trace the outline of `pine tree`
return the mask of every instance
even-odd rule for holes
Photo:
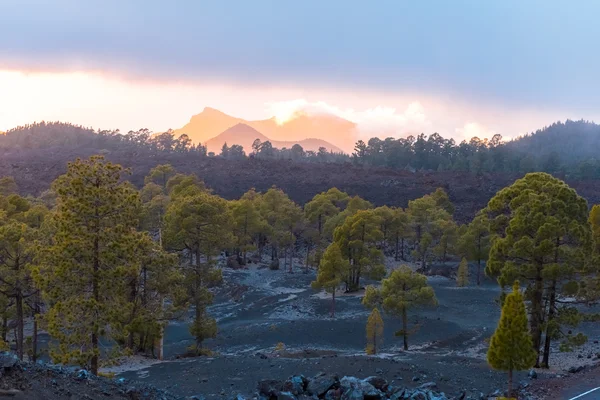
[[[469,260],[477,262],[477,270],[476,279],[477,285],[480,285],[481,279],[481,262],[487,260],[489,254],[491,237],[490,236],[489,222],[486,215],[483,213],[479,213],[465,229],[460,238],[458,247],[459,247],[461,253]]]
[[[452,220],[452,216],[442,206],[450,209],[451,202],[449,205],[446,198],[441,194],[444,192],[436,192],[437,198],[432,195],[426,195],[421,198],[410,201],[407,210],[410,217],[410,224],[413,232],[414,248],[413,255],[421,264],[421,270],[426,270],[429,257],[433,248],[437,246],[444,232],[442,228]]]
[[[164,164],[162,165],[158,165],[150,170],[149,174],[145,178],[144,183],[146,184],[153,183],[159,185],[162,189],[166,191],[168,182],[170,178],[174,176],[176,172],[175,168],[169,164]]]
[[[233,219],[233,232],[236,239],[236,247],[241,263],[245,265],[247,261],[247,252],[256,249],[256,239],[258,234],[264,230],[265,221],[259,211],[259,198],[253,189],[239,199],[229,203]]]
[[[488,362],[492,368],[508,372],[508,397],[512,396],[513,371],[525,370],[531,368],[535,363],[537,355],[532,346],[532,339],[528,330],[527,317],[523,295],[520,291],[518,280],[513,284],[513,291],[506,296],[502,309],[500,320],[497,328],[491,339],[487,355]]]
[[[194,319],[190,328],[190,332],[195,338],[196,343],[192,350],[197,354],[201,354],[203,340],[216,337],[217,331],[216,321],[207,314],[207,307],[213,302],[213,296],[209,288],[220,283],[222,279],[221,270],[215,268],[215,258],[223,248],[228,248],[234,241],[232,233],[232,219],[226,200],[203,191],[198,192],[189,188],[180,192],[176,186],[172,191],[180,193],[170,204],[165,217],[165,236],[167,247],[173,250],[184,251],[188,254],[188,261],[184,266],[185,284],[195,311]]]
[[[34,253],[34,247],[35,233],[33,229],[23,223],[12,220],[6,224],[0,227],[0,293],[14,302],[16,326],[16,348],[18,357],[22,360],[24,353],[24,320],[27,313],[25,309],[26,303],[36,292],[32,285],[31,270]]]
[[[580,343],[581,336],[571,335],[558,328],[561,324],[577,325],[577,318],[563,321],[560,315],[578,313],[577,309],[561,304],[558,300],[561,295],[579,297],[584,293],[580,290],[590,278],[595,276],[597,265],[589,262],[593,247],[592,231],[590,227],[587,202],[564,182],[546,173],[530,173],[496,194],[489,202],[485,212],[490,220],[490,230],[495,235],[486,266],[486,274],[497,277],[500,286],[506,286],[517,280],[527,283],[532,341],[538,356],[537,367],[543,349],[542,367],[548,367],[552,340],[561,338],[566,346]]]
[[[369,317],[367,321],[366,328],[366,337],[367,341],[366,352],[368,355],[372,355],[377,354],[378,349],[381,347],[383,340],[384,324],[380,314],[378,308],[374,308]]]
[[[332,297],[331,318],[335,317],[335,297],[337,288],[343,280],[347,277],[349,269],[349,264],[347,260],[343,258],[342,253],[339,247],[335,242],[327,248],[319,265],[319,268],[316,280],[312,284],[313,288],[324,288],[327,292],[332,293]]]
[[[377,247],[383,237],[381,230],[381,218],[375,214],[374,210],[361,210],[346,218],[342,226],[336,228],[334,235],[334,243],[338,244],[344,257],[349,260],[350,266],[347,282],[347,286],[348,290],[355,291],[359,289],[361,276],[367,276],[373,279],[381,279],[385,274],[385,268],[383,258],[383,252]]]
[[[457,286],[462,287],[467,286],[469,282],[469,271],[467,259],[463,257],[459,265],[457,272],[456,283],[457,281]]]
[[[392,272],[388,278],[383,280],[381,288],[378,289],[373,286],[368,286],[363,300],[363,305],[370,307],[381,305],[386,313],[396,317],[400,317],[402,321],[402,330],[396,332],[396,336],[403,336],[403,341],[404,349],[408,351],[408,311],[417,307],[427,305],[437,305],[437,300],[433,289],[428,285],[426,276],[413,271],[407,266],[403,265]]]
[[[100,351],[99,344],[101,335],[109,336],[108,340],[119,335],[121,327],[119,317],[128,307],[127,285],[129,276],[136,273],[138,256],[135,252],[137,217],[140,203],[138,194],[129,183],[122,181],[125,172],[121,166],[107,162],[100,156],[94,156],[87,160],[79,160],[69,163],[66,174],[54,181],[53,188],[58,195],[57,209],[54,218],[55,234],[52,242],[40,251],[40,267],[34,270],[34,278],[50,306],[45,316],[48,331],[57,345],[51,348],[51,355],[54,362],[68,364],[75,363],[90,369],[93,374],[98,374]]]

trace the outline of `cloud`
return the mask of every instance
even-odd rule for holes
[[[476,122],[468,122],[462,127],[455,129],[455,139],[458,141],[465,140],[469,140],[474,137],[477,137],[481,139],[493,137],[497,132],[482,125]]]
[[[347,88],[394,93],[416,92],[460,97],[471,102],[565,110],[576,112],[593,112],[600,108],[600,91],[596,90],[597,72],[600,67],[600,53],[589,50],[600,33],[600,25],[594,21],[600,10],[600,2],[589,2],[574,8],[560,2],[527,1],[483,2],[474,8],[471,1],[437,2],[434,8],[427,2],[401,2],[397,1],[361,2],[307,0],[302,2],[262,0],[230,2],[182,0],[175,2],[152,0],[55,0],[51,2],[36,0],[1,0],[0,5],[0,25],[6,34],[0,34],[0,68],[25,70],[60,71],[99,70],[122,76],[170,81],[274,86]]]
[[[403,111],[393,107],[379,105],[374,107],[360,110],[352,108],[344,108],[329,104],[323,101],[312,102],[302,98],[291,100],[266,103],[266,112],[280,123],[293,119],[295,115],[302,113],[310,115],[317,115],[321,114],[337,116],[355,123],[361,137],[368,138],[375,136],[384,137],[404,137],[410,134],[416,134],[430,131],[433,123],[428,119],[422,104],[418,101],[410,102]]]

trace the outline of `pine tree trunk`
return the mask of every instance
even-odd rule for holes
[[[18,289],[15,298],[16,315],[17,323],[16,335],[17,347],[17,355],[21,361],[23,360],[24,350],[23,348],[24,344],[24,327],[23,302],[23,297],[21,292]]]
[[[309,269],[309,257],[311,246],[311,245],[310,241],[307,241],[306,257],[305,262],[305,272],[308,273]]]
[[[39,313],[37,300],[36,298],[34,317],[33,317],[32,350],[32,361],[35,362],[37,361],[37,357],[38,333],[38,311]]]
[[[552,323],[555,317],[556,297],[556,282],[557,281],[553,280],[549,292],[550,299],[549,301],[548,322],[546,327],[546,331],[543,357],[541,367],[544,368],[549,368],[550,345],[552,338],[554,335],[554,329]]]
[[[399,237],[400,236],[396,235],[395,250],[395,261],[399,261]]]
[[[542,322],[542,311],[543,283],[543,279],[541,275],[542,265],[539,265],[537,269],[531,303],[531,330],[533,346],[536,353],[536,358],[535,367],[539,367],[539,360],[542,330],[541,326]]]
[[[481,267],[481,235],[478,235],[478,259],[477,278],[477,284],[479,287],[480,283],[480,281],[481,271],[480,273]]]
[[[401,241],[401,259],[404,260],[405,260],[404,251],[404,238],[402,238]]]
[[[403,308],[402,311],[402,316],[403,336],[403,344],[404,350],[408,350],[408,343],[407,338],[408,334],[407,329],[408,324],[407,319],[407,312],[405,308]]]
[[[336,290],[334,287],[332,295],[332,302],[331,317],[334,318],[335,318],[335,298]]]
[[[511,368],[508,372],[508,390],[507,397],[510,398],[512,397],[513,376],[513,372]]]
[[[99,273],[99,243],[98,232],[96,232],[96,236],[94,239],[94,260],[92,282],[92,289],[93,297],[97,305],[100,302],[98,277]],[[93,354],[91,358],[91,372],[94,376],[98,374],[98,370],[99,358],[98,354],[99,350],[98,347],[99,341],[98,332],[99,330],[98,321],[94,321],[92,325],[91,342]]]
[[[5,342],[7,341],[8,325],[8,318],[5,316],[2,317],[2,321],[1,336],[3,341]]]

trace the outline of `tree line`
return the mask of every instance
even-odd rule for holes
[[[186,317],[191,309],[192,354],[205,354],[204,341],[217,335],[217,325],[206,309],[212,302],[212,289],[222,281],[221,267],[267,262],[271,269],[293,272],[299,268],[319,268],[313,287],[323,288],[332,294],[332,317],[335,313],[335,293],[340,287],[347,291],[360,290],[365,278],[383,280],[381,288],[367,287],[363,303],[402,319],[403,327],[399,333],[408,349],[407,313],[416,306],[437,303],[424,275],[434,262],[443,265],[465,258],[457,277],[458,286],[469,284],[467,260],[471,262],[476,284],[480,284],[483,266],[487,275],[496,278],[502,287],[511,287],[517,280],[526,286],[531,341],[537,365],[549,367],[550,343],[558,340],[565,351],[584,342],[586,338],[571,331],[579,322],[597,317],[586,314],[581,306],[596,300],[600,291],[597,269],[600,244],[600,206],[594,206],[589,214],[586,201],[561,180],[544,173],[531,173],[499,192],[469,224],[459,225],[453,219],[454,205],[442,189],[409,202],[407,208],[375,207],[365,200],[333,188],[317,195],[302,208],[275,186],[262,194],[252,189],[233,202],[214,195],[198,176],[181,174],[169,165],[159,165],[152,169],[139,190],[125,179],[129,171],[98,156],[69,163],[67,170],[40,198],[23,198],[11,177],[0,178],[0,331],[0,346],[6,346],[8,331],[14,331],[16,354],[36,359],[39,351],[36,337],[40,325],[52,336],[50,355],[57,362],[82,365],[96,374],[104,359],[117,355],[158,350],[164,327],[171,319]],[[389,273],[385,259],[414,264],[418,268],[400,267]],[[374,314],[372,334],[377,335],[380,320]],[[32,337],[25,338],[25,323],[32,322]],[[105,347],[113,348],[113,353],[100,351]]]
[[[384,139],[375,137],[366,141],[358,140],[351,154],[333,153],[322,147],[317,151],[305,150],[298,144],[282,149],[275,148],[270,141],[261,142],[258,138],[248,150],[235,143],[225,143],[219,153],[208,152],[203,143],[193,143],[187,134],[176,135],[172,130],[156,134],[147,129],[122,133],[118,130],[96,130],[58,122],[50,123],[42,122],[14,128],[0,136],[0,148],[92,147],[101,150],[127,149],[155,152],[182,153],[203,157],[220,157],[228,159],[243,159],[247,158],[280,159],[302,162],[349,163],[398,169],[438,171],[465,171],[475,173],[514,173],[521,174],[539,171],[568,178],[587,179],[600,177],[600,160],[597,156],[600,145],[600,126],[590,122],[568,120],[564,123],[558,122],[532,133],[506,141],[498,133],[489,139],[475,137],[459,142],[436,133],[430,135],[420,134],[397,139],[389,137]]]

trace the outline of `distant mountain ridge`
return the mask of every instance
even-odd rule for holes
[[[304,150],[315,150],[312,141],[321,141],[323,147],[330,151],[338,152],[340,151],[351,152],[357,139],[356,124],[333,115],[309,115],[302,113],[295,114],[293,118],[280,124],[273,118],[262,120],[250,121],[231,116],[213,108],[206,107],[202,112],[191,117],[190,121],[183,127],[175,130],[176,135],[187,134],[194,143],[206,143],[220,135],[230,128],[240,123],[251,127],[273,142],[285,142],[287,148],[296,143],[309,140],[305,144],[312,147]],[[212,142],[211,147],[216,146],[220,148],[223,143],[217,146],[217,142]]]
[[[215,137],[205,142],[208,151],[218,154],[225,143],[229,146],[236,144],[242,146],[248,155],[252,150],[252,144],[257,139],[263,142],[270,141],[273,147],[280,149],[286,148],[290,148],[295,144],[299,144],[306,151],[317,151],[322,147],[339,154],[342,150],[332,144],[320,139],[310,138],[297,141],[282,141],[272,140],[254,128],[244,123],[240,122],[224,131]]]

